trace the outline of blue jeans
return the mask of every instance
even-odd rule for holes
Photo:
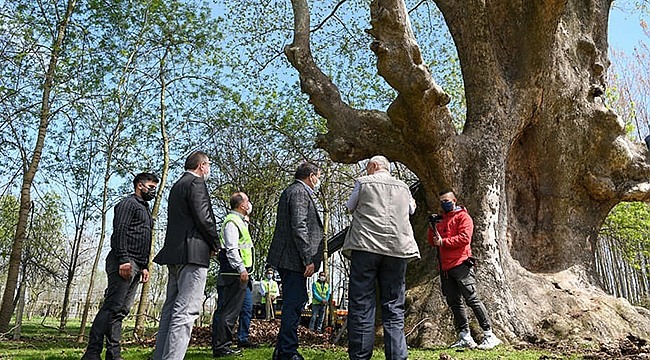
[[[325,312],[327,306],[322,304],[312,304],[312,315],[309,326],[310,330],[315,331],[322,332],[323,320]]]
[[[288,359],[297,354],[298,342],[298,336],[297,332],[300,321],[301,312],[308,299],[306,284],[306,279],[302,273],[283,269],[278,269],[282,282],[282,291],[283,297],[281,323],[276,347],[278,359]]]
[[[351,253],[350,270],[348,332],[349,338],[349,347],[348,352],[351,360],[371,359],[374,344],[376,300],[375,280],[378,282],[382,312],[382,322],[384,333],[384,351],[386,360],[402,360],[407,359],[407,349],[404,331],[405,275],[408,261],[404,259],[355,250]]]
[[[141,271],[137,264],[131,261],[131,278],[127,280],[123,279],[119,274],[119,265],[118,260],[111,251],[107,257],[105,266],[108,278],[108,285],[105,290],[104,301],[93,322],[90,333],[88,344],[84,358],[91,359],[99,359],[101,354],[104,338],[106,343],[106,359],[114,359],[121,358],[120,349],[120,343],[122,331],[122,320],[129,314],[130,310],[134,303],[137,287],[140,281],[141,275]]]
[[[244,343],[249,341],[249,332],[250,324],[252,316],[253,303],[252,298],[251,282],[249,282],[242,307],[239,317],[238,338],[238,343]]]

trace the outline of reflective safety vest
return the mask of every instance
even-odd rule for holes
[[[273,280],[263,279],[261,282],[261,286],[264,291],[264,295],[262,296],[260,301],[262,305],[266,303],[266,295],[270,293],[273,296],[277,298],[279,295],[279,288],[277,282]]]
[[[241,216],[231,212],[225,217],[221,231],[221,238],[220,240],[222,248],[225,246],[224,239],[224,230],[229,222],[231,222],[238,228],[240,236],[239,238],[238,245],[243,264],[246,268],[250,268],[253,264],[253,243],[247,226]],[[228,262],[223,249],[221,250],[225,259],[224,263],[220,257],[221,266],[223,269]],[[228,268],[230,268],[228,263]]]
[[[329,300],[329,285],[327,282],[323,283],[317,281],[313,283],[313,285],[314,295],[316,295],[325,300]],[[313,297],[312,304],[321,304],[321,301],[318,300],[316,296],[314,296]]]

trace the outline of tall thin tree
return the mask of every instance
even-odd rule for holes
[[[48,66],[44,78],[37,139],[30,158],[23,158],[23,178],[21,187],[19,216],[11,252],[6,284],[3,294],[2,303],[0,307],[0,332],[7,331],[14,309],[14,299],[20,268],[20,263],[23,245],[26,236],[27,222],[31,204],[31,189],[34,178],[38,170],[47,133],[51,118],[50,110],[52,89],[55,85],[55,79],[57,64],[65,42],[67,29],[75,8],[76,0],[68,0],[62,16],[58,21],[58,25],[52,43]]]

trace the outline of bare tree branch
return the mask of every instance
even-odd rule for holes
[[[319,30],[330,18],[334,16],[338,8],[348,0],[339,0],[339,1],[335,6],[331,13],[322,20],[311,32],[315,32]]]

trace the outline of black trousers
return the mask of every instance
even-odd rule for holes
[[[469,324],[462,301],[463,298],[466,304],[472,309],[482,329],[486,331],[491,329],[491,324],[485,306],[480,300],[477,295],[475,286],[476,282],[473,269],[469,266],[465,264],[461,264],[447,271],[443,271],[440,276],[442,291],[453,314],[455,326],[458,331],[469,331]]]
[[[233,335],[236,322],[242,309],[242,306],[245,298],[248,282],[241,282],[239,275],[231,275],[219,274],[217,281],[218,300],[217,307],[213,315],[212,330],[212,347],[213,353],[228,347],[232,344]]]
[[[104,302],[93,322],[90,333],[88,345],[85,353],[83,359],[99,359],[102,351],[102,344],[105,337],[106,345],[106,360],[121,358],[120,343],[122,332],[122,320],[129,314],[130,310],[134,303],[137,287],[140,281],[141,275],[141,270],[138,265],[131,261],[131,266],[132,270],[130,279],[125,279],[119,276],[119,266],[117,258],[111,252],[107,257],[105,266],[108,278],[108,284],[104,294]]]

